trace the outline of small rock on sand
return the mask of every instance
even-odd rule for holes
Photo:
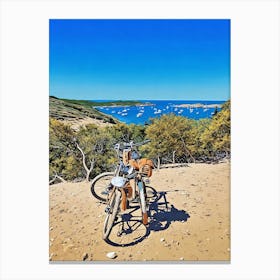
[[[160,242],[164,242],[165,240],[165,238],[161,238],[160,241]]]
[[[117,257],[117,253],[115,252],[110,252],[106,254],[107,257],[111,259],[113,259]]]
[[[49,261],[52,261],[52,257],[54,256],[54,253],[51,253],[49,257]]]
[[[88,257],[88,253],[84,253],[82,257],[82,260],[85,261]]]

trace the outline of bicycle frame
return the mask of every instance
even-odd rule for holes
[[[133,180],[134,186],[130,185],[131,181],[131,180],[126,184],[129,184],[132,189],[137,190],[138,194],[137,196],[136,194],[136,190],[133,194],[133,190],[131,196],[127,195],[128,187],[128,186],[119,189],[121,192],[121,210],[124,211],[127,209],[127,202],[136,198],[139,197],[140,206],[142,214],[142,221],[144,225],[147,225],[148,221],[148,217],[146,203],[146,195],[145,184],[141,175],[138,171],[135,173],[135,177]]]
[[[107,214],[104,224],[104,232],[103,239],[107,239],[115,223],[115,219],[120,211],[125,211],[127,208],[127,202],[138,197],[139,197],[139,200],[142,217],[142,223],[147,226],[148,222],[148,216],[146,204],[146,196],[145,185],[142,174],[131,166],[123,162],[123,157],[120,156],[120,151],[123,153],[125,149],[129,152],[133,151],[133,147],[139,146],[141,144],[134,144],[130,141],[129,145],[124,145],[124,149],[120,149],[120,144],[115,145],[115,150],[119,159],[118,164],[114,173],[115,175],[111,182],[112,188],[108,194],[107,199],[107,205],[105,211]],[[128,188],[132,188],[131,194],[129,193],[130,189]],[[133,179],[133,183],[131,187],[131,183]],[[138,195],[136,195],[136,188],[137,192]],[[129,168],[126,171],[125,168]]]
[[[140,178],[137,179],[136,184],[138,188],[138,191],[140,200],[140,204],[142,215],[142,223],[145,225],[149,224],[148,223],[148,216],[146,206],[145,188],[145,184],[144,184],[142,176],[140,174]]]

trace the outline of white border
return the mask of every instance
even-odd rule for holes
[[[1,274],[0,279],[119,279],[140,279],[145,278],[166,279],[279,279],[279,174],[279,48],[279,1],[273,1],[95,1],[25,1],[1,0],[1,8],[1,144]],[[182,265],[73,265],[49,265],[48,259],[48,65],[48,18],[231,18],[232,58],[231,70],[232,120],[232,222],[232,264]]]

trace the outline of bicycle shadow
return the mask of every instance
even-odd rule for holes
[[[150,199],[148,215],[149,213],[149,225],[145,227],[142,223],[142,218],[139,214],[140,206],[138,205],[132,205],[125,213],[121,215],[121,220],[114,225],[111,233],[108,240],[106,242],[112,246],[116,246],[127,247],[135,245],[145,239],[150,235],[152,231],[158,231],[165,230],[169,227],[171,223],[176,222],[184,222],[188,220],[190,216],[186,211],[177,209],[174,205],[169,203],[167,199],[167,192],[163,191],[157,192],[152,188],[154,191],[154,196]]]
[[[169,203],[166,198],[166,192],[160,192],[159,194],[159,198],[158,200],[151,203],[149,209],[149,215],[150,219],[149,228],[150,231],[159,231],[164,230],[168,228],[172,222],[183,222],[187,221],[190,217],[190,216],[186,211],[177,209],[172,203],[169,207]],[[160,202],[161,198],[163,199],[163,202]]]

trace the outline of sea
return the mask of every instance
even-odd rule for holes
[[[117,119],[121,122],[128,124],[134,124],[141,125],[148,124],[151,118],[158,118],[165,114],[173,114],[197,120],[204,118],[211,118],[214,113],[216,108],[208,108],[207,105],[212,105],[214,104],[221,105],[226,101],[204,101],[196,100],[198,101],[178,100],[139,100],[139,104],[140,103],[145,105],[129,106],[95,106],[94,108],[108,115],[110,115]],[[185,104],[197,104],[199,103],[207,106],[196,108],[189,108],[177,107],[178,105]],[[91,100],[97,102],[114,101],[112,100]],[[219,111],[222,109],[218,106],[217,109]]]

